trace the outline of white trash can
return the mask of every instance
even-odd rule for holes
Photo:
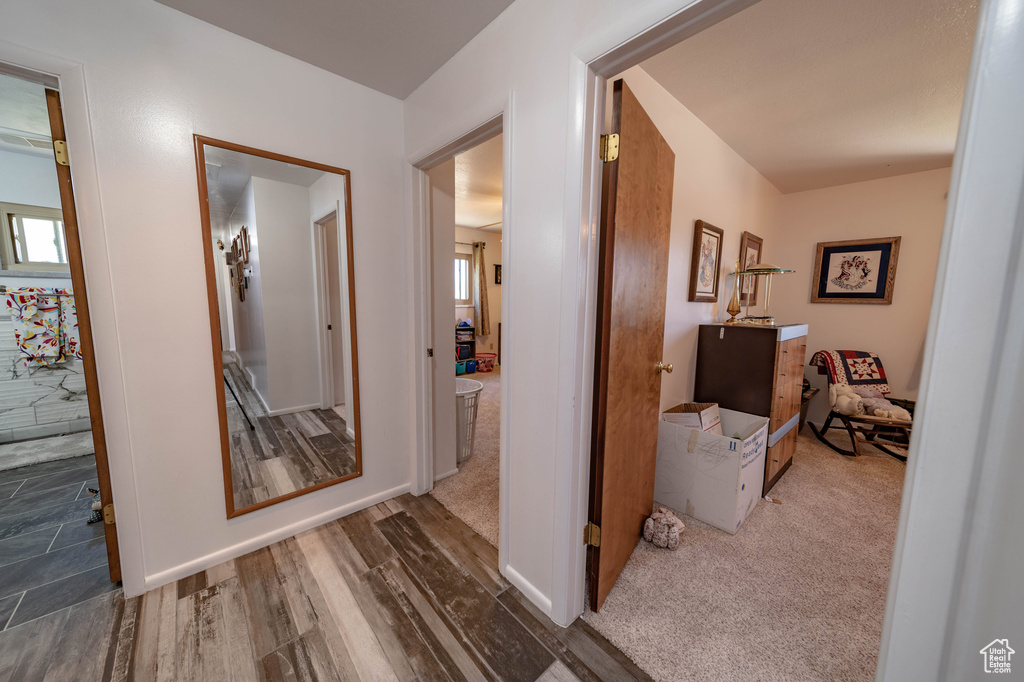
[[[456,378],[456,417],[457,439],[457,464],[461,465],[472,456],[474,442],[476,418],[478,409],[479,395],[483,387],[482,383],[473,379]]]

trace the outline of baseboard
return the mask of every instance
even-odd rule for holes
[[[539,591],[536,587],[510,566],[505,566],[502,573],[509,582],[518,589],[539,609],[550,618],[552,611],[552,603],[550,599]]]
[[[315,410],[321,409],[321,405],[318,403],[309,405],[292,407],[275,410],[266,410],[267,416],[272,417],[299,412]]]
[[[459,469],[457,467],[450,471],[435,477],[434,481],[436,482],[456,474],[459,473]]]
[[[165,585],[245,554],[264,547],[302,532],[406,493],[411,489],[409,484],[402,485],[344,505],[262,535],[228,547],[160,572],[147,576],[144,581],[145,591]],[[125,594],[129,597],[138,595]]]

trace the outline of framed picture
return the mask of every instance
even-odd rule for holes
[[[496,285],[500,285],[502,276],[502,268],[501,264],[494,264],[495,272],[495,276],[494,280]]]
[[[239,237],[239,244],[243,263],[249,263],[249,238],[247,229],[243,224]]]
[[[742,234],[740,247],[741,267],[744,270],[761,263],[763,239],[745,230]],[[740,295],[741,305],[753,306],[757,304],[758,277],[743,277],[743,287]]]
[[[891,304],[893,292],[901,237],[882,238],[818,243],[812,284],[811,303],[850,303]]]
[[[232,261],[237,263],[239,256],[239,252],[238,241],[237,237],[232,239],[231,248]]]
[[[724,231],[702,220],[697,220],[695,224],[691,263],[689,290],[688,300],[692,302],[715,302],[718,298],[719,277],[723,235]]]
[[[242,263],[239,259],[235,265],[235,274],[238,285],[238,293],[240,302],[244,302],[245,298],[245,288],[244,268]]]

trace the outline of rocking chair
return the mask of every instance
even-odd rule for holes
[[[902,461],[906,461],[906,456],[889,448],[896,447],[903,449],[908,448],[913,422],[870,415],[847,415],[836,412],[833,406],[820,431],[812,422],[811,429],[820,441],[842,455],[851,457],[861,455],[860,443],[867,443]],[[876,354],[860,351],[836,350],[815,352],[808,364],[818,367],[819,374],[826,374],[828,378],[830,401],[833,395],[832,386],[838,384],[875,389],[894,404],[904,408],[913,415],[914,401],[889,398],[890,389],[881,360]],[[852,443],[852,450],[842,449],[824,437],[829,429],[843,427],[849,432]],[[843,425],[832,425],[833,419],[838,419]]]

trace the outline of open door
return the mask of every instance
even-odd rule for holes
[[[588,579],[591,609],[599,610],[639,540],[645,518],[652,512],[657,449],[657,441],[674,166],[674,153],[623,80],[615,81],[611,132],[618,135],[618,160],[605,156],[602,197],[602,224],[600,237],[595,384],[589,524]]]
[[[74,292],[89,410],[101,503],[103,507],[104,531],[111,582],[119,582],[121,577],[114,511],[100,400],[94,348],[84,275],[82,252],[72,185],[71,173],[66,152],[55,154],[56,165],[69,265]],[[51,89],[46,89],[45,94],[52,139],[56,147],[66,147],[66,137],[59,93]]]

